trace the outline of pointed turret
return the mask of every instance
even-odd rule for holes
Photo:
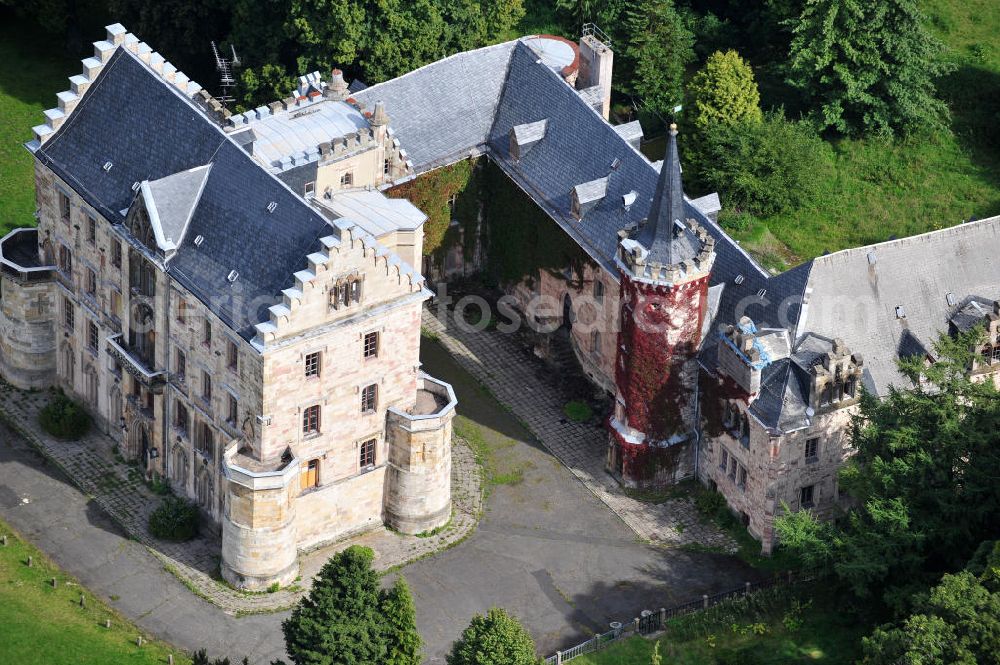
[[[687,253],[677,247],[677,236],[682,234],[685,219],[684,198],[681,170],[676,138],[678,133],[676,124],[670,124],[666,153],[661,168],[652,204],[647,222],[635,239],[649,251],[647,261],[661,263],[665,265],[674,265],[688,258]]]

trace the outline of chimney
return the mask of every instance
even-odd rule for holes
[[[579,44],[580,68],[576,86],[579,91],[595,86],[599,86],[601,90],[601,112],[605,120],[609,119],[612,81],[612,70],[614,54],[610,46],[610,40],[597,28],[591,24],[586,24]]]
[[[347,98],[348,87],[344,79],[341,69],[333,69],[325,91],[325,96],[330,99],[339,100],[343,100]]]
[[[370,120],[370,124],[375,127],[387,126],[389,122],[389,117],[385,110],[385,105],[384,101],[377,101],[375,105],[375,110]]]

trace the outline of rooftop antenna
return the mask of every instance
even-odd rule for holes
[[[216,68],[220,75],[220,94],[215,97],[225,108],[235,100],[231,92],[236,83],[233,72],[236,67],[240,66],[240,61],[235,51],[234,47],[231,46],[233,57],[230,59],[222,57],[216,44],[213,40],[211,43],[214,59],[215,57]]]

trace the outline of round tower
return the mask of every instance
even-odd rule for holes
[[[610,432],[607,462],[609,471],[630,487],[666,485],[693,475],[696,406],[695,400],[698,372],[696,357],[707,307],[708,284],[714,257],[714,239],[689,214],[684,199],[675,125],[671,125],[666,153],[648,218],[635,235],[621,240],[617,262],[620,274],[621,329],[616,360],[616,406],[609,420]]]

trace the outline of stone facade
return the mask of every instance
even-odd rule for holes
[[[106,219],[68,183],[36,159],[37,233],[1,240],[3,308],[0,314],[0,366],[4,377],[20,387],[59,387],[87,406],[102,429],[115,437],[125,458],[137,461],[147,477],[166,478],[177,493],[192,498],[222,534],[222,574],[233,585],[254,589],[291,582],[298,573],[298,552],[388,523],[406,534],[431,530],[450,521],[451,425],[455,402],[450,386],[419,373],[420,312],[429,292],[409,263],[421,255],[422,233],[419,218],[401,227],[367,229],[330,214],[329,234],[321,240],[323,251],[301,256],[301,264],[287,266],[289,284],[248,339],[218,313],[252,305],[241,301],[242,284],[237,274],[210,299],[191,292],[169,270],[174,248],[148,204],[152,183],[140,182],[124,222]],[[335,144],[322,145],[306,200],[319,190],[359,191],[406,172],[405,156],[389,141],[384,107],[363,115],[367,126]],[[109,26],[107,41],[95,45],[99,57],[84,61],[84,75],[72,78],[73,91],[60,95],[60,117],[35,130],[37,146],[51,139],[119,45],[136,54],[169,84],[190,93],[189,80],[119,26]],[[219,112],[219,119],[235,132],[247,119]],[[195,100],[215,112],[214,100],[204,95]],[[281,110],[298,107],[302,100],[292,99]],[[344,99],[343,91],[331,90],[333,99]]]

